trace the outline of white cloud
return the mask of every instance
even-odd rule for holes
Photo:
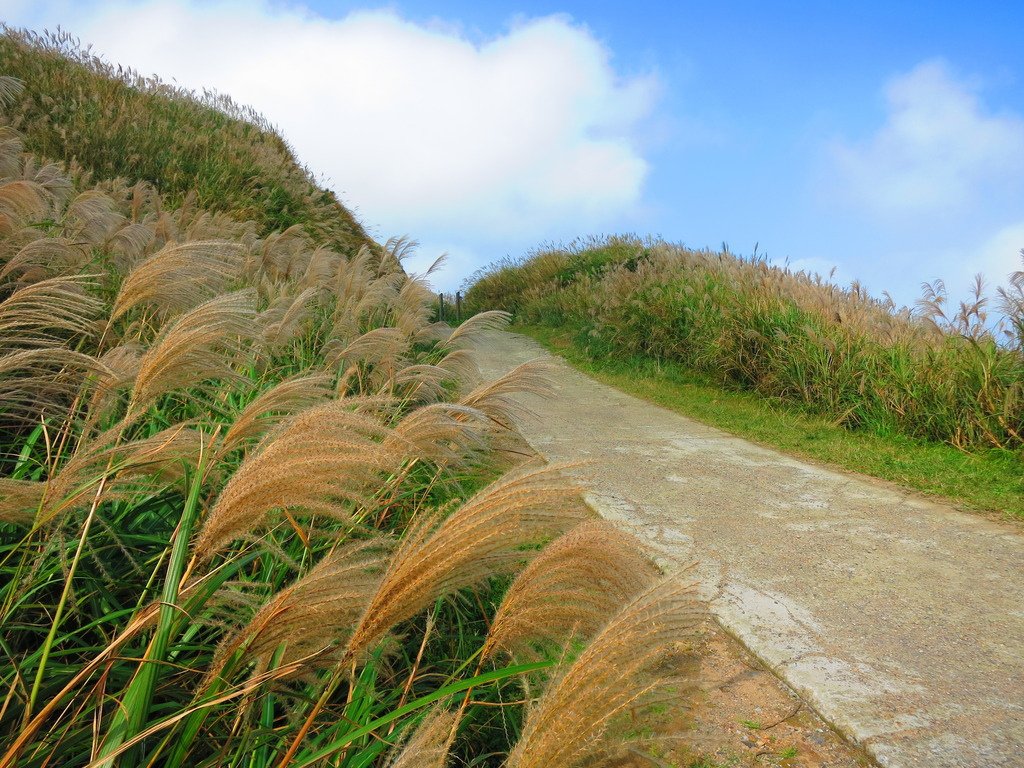
[[[473,42],[451,24],[415,24],[390,11],[355,12],[333,21],[293,6],[236,0],[146,0],[87,4],[57,19],[34,10],[33,23],[61,24],[110,60],[193,87],[212,87],[258,109],[279,127],[305,163],[328,179],[382,236],[403,232],[439,242],[451,234],[495,238],[512,233],[530,239],[547,235],[553,225],[581,229],[639,206],[647,165],[631,138],[637,125],[651,109],[658,88],[655,77],[620,78],[612,66],[609,51],[584,28],[561,15],[522,21],[484,43]]]
[[[1003,284],[1012,273],[1022,269],[1022,261],[1021,252],[1024,247],[1024,220],[1004,227],[988,238],[975,252],[973,258],[966,260],[973,273],[982,273],[991,285]]]
[[[1024,219],[1002,225],[996,225],[977,232],[967,233],[956,242],[932,242],[911,244],[888,255],[887,263],[877,263],[874,278],[880,287],[894,287],[897,301],[911,305],[920,295],[920,283],[942,279],[949,293],[952,305],[969,298],[976,274],[981,274],[989,296],[994,296],[996,288],[1007,284],[1009,276],[1016,271],[1022,269],[1021,250],[1024,246]],[[914,282],[907,278],[914,276]]]
[[[891,217],[961,214],[1010,189],[1019,189],[1024,176],[1024,120],[1019,115],[989,111],[979,99],[976,86],[955,77],[941,60],[923,62],[909,72],[889,80],[884,90],[887,109],[886,121],[868,141],[856,144],[842,139],[832,145],[833,176],[829,180],[834,192],[872,213]]]

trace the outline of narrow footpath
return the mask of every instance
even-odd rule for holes
[[[495,377],[530,359],[550,360],[557,394],[550,398],[523,397],[535,415],[521,430],[532,447],[552,462],[587,462],[578,472],[589,502],[603,515],[637,532],[665,561],[698,561],[702,591],[715,618],[826,720],[886,768],[1024,767],[1024,535],[1019,527],[958,511],[873,479],[816,466],[756,445],[590,380],[524,336],[495,331],[480,346],[476,357],[485,376]]]

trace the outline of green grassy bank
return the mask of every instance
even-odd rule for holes
[[[608,356],[593,358],[574,342],[574,332],[544,326],[519,324],[513,329],[530,336],[586,374],[606,384],[656,404],[766,446],[818,462],[888,480],[930,496],[944,497],[968,509],[1003,513],[1017,520],[1024,520],[1024,474],[1018,454],[1000,449],[968,453],[947,444],[911,438],[900,434],[850,430],[794,404],[723,385],[678,363],[637,356],[626,357]]]
[[[875,476],[970,507],[1021,516],[1024,429],[1024,280],[1016,276],[990,297],[978,281],[971,299],[955,305],[940,283],[926,287],[914,310],[897,306],[889,297],[877,298],[855,283],[843,288],[822,277],[775,266],[760,258],[690,248],[630,235],[583,240],[491,264],[472,277],[465,293],[469,308],[511,311],[517,322],[589,372],[624,389],[740,435],[806,457]]]

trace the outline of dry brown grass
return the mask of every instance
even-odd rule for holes
[[[596,520],[582,523],[552,542],[515,578],[496,613],[482,655],[485,659],[501,650],[516,659],[526,661],[557,652],[572,640],[587,640],[618,610],[638,593],[654,583],[660,574],[640,540],[606,521]]]
[[[303,274],[308,265],[315,247],[302,226],[294,225],[280,232],[274,232],[264,239],[257,253],[259,271],[272,281],[288,282]]]
[[[513,471],[480,492],[445,518],[443,511],[431,514],[424,513],[409,529],[388,566],[376,594],[368,605],[349,642],[348,655],[357,658],[376,645],[395,624],[418,613],[439,596],[477,583],[494,575],[512,572],[536,555],[535,546],[560,533],[581,520],[582,512],[570,502],[578,491],[561,477],[559,467],[527,467]]]
[[[448,762],[449,741],[448,737],[456,722],[456,714],[440,708],[434,708],[422,721],[401,748],[394,751],[386,764],[386,768],[443,768]]]
[[[689,637],[697,623],[699,615],[691,584],[675,574],[667,577],[635,598],[607,623],[575,661],[552,680],[538,700],[529,708],[521,736],[505,763],[508,768],[546,768],[553,765],[562,768],[598,764],[619,754],[628,744],[633,723],[628,714],[641,708],[653,693],[681,684],[662,666],[675,649]]]
[[[421,279],[406,280],[399,288],[393,300],[393,317],[392,324],[399,329],[409,338],[415,341],[432,341],[447,335],[447,329],[430,322],[433,313],[432,306],[434,295],[427,284]]]
[[[340,264],[346,261],[346,257],[332,250],[321,246],[317,248],[309,255],[305,270],[297,285],[304,287],[312,287],[321,288],[327,285],[338,272]]]

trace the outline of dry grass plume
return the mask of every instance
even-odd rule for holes
[[[643,706],[655,692],[679,682],[661,665],[691,633],[700,618],[692,586],[675,573],[637,596],[609,621],[571,665],[552,680],[538,700],[529,708],[521,736],[506,761],[506,768],[571,768],[594,765],[612,758],[628,745],[633,724],[628,713]]]
[[[440,596],[477,583],[494,575],[513,572],[537,554],[535,547],[580,521],[584,512],[570,502],[579,491],[560,475],[560,468],[528,466],[513,471],[481,491],[445,518],[443,511],[424,515],[412,525],[389,563],[376,594],[368,605],[350,641],[349,655],[357,658],[377,644],[395,623],[412,617]]]
[[[660,574],[639,540],[607,521],[591,520],[580,524],[548,545],[514,580],[495,615],[482,655],[486,659],[500,650],[520,661],[559,652],[571,639],[586,639],[593,635],[612,615],[637,594],[655,582]]]

